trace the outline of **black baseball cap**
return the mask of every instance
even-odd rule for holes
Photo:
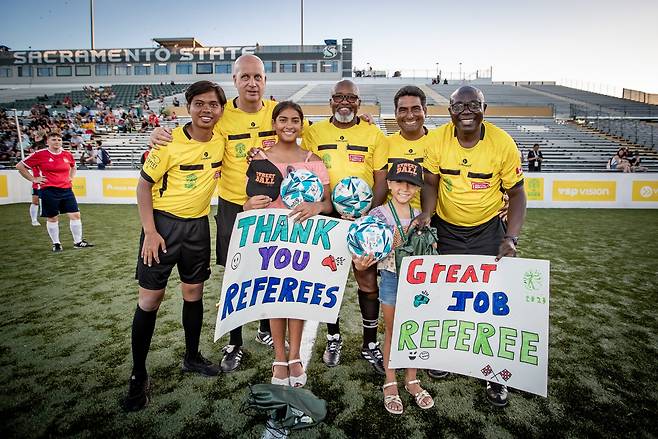
[[[283,176],[277,167],[273,163],[268,160],[252,160],[247,170],[247,174],[248,180],[246,188],[246,192],[249,197],[257,195],[264,195],[268,196],[273,200],[277,199],[280,194],[280,187],[283,180]]]
[[[414,161],[405,159],[395,161],[391,164],[387,174],[386,179],[390,181],[404,181],[420,187],[423,187],[423,174],[422,167]]]

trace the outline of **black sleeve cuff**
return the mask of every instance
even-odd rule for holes
[[[145,173],[143,169],[141,170],[140,171],[140,176],[145,180],[152,184],[155,184],[155,182],[149,175]]]

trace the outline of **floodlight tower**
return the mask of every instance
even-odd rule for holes
[[[94,0],[90,0],[90,37],[91,49],[95,49],[94,32]]]

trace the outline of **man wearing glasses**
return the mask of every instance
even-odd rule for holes
[[[329,173],[331,190],[343,178],[351,176],[359,177],[368,183],[374,190],[373,207],[385,202],[387,191],[386,184],[377,183],[385,180],[386,172],[387,150],[386,138],[378,127],[361,121],[357,115],[360,103],[358,86],[349,80],[342,80],[335,84],[329,102],[332,114],[329,119],[315,123],[303,131],[302,147],[321,157]],[[358,286],[359,304],[362,316],[363,332],[362,357],[370,363],[378,374],[384,375],[383,358],[377,339],[379,308],[376,264],[366,271],[353,270]],[[339,365],[342,343],[338,321],[334,324],[327,324],[327,343],[323,358],[325,364],[330,367]]]
[[[440,254],[474,254],[495,256],[499,259],[505,256],[516,257],[516,245],[524,220],[526,208],[526,198],[519,152],[514,140],[503,130],[483,120],[486,107],[483,94],[479,89],[469,86],[462,86],[451,95],[449,111],[452,121],[431,132],[434,146],[427,149],[424,163],[425,171],[425,183],[421,196],[423,212],[415,221],[422,225],[430,223],[438,230]],[[486,392],[489,402],[497,406],[507,406],[507,389],[504,385],[488,382]],[[510,197],[506,225],[498,212],[504,205],[502,190]]]

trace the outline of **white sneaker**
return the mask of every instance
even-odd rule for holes
[[[36,220],[33,220],[35,221],[32,221],[31,225],[34,226],[38,226],[42,225]]]

